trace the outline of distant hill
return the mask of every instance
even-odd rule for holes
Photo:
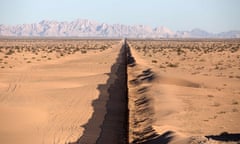
[[[78,19],[71,22],[66,22],[50,21],[44,20],[38,23],[28,24],[24,24],[11,26],[7,25],[0,25],[0,36],[32,36],[55,37],[118,37],[141,38],[240,38],[240,31],[232,31],[215,34],[210,33],[200,29],[194,29],[190,31],[179,31],[175,32],[167,28],[162,26],[154,28],[144,25],[134,25],[112,24],[100,23],[93,21],[85,19]]]

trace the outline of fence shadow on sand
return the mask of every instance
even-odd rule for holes
[[[70,144],[91,144],[96,143],[100,144],[111,143],[127,143],[128,127],[128,109],[127,102],[128,104],[127,93],[127,88],[126,81],[127,83],[126,64],[125,48],[124,45],[121,49],[115,64],[113,64],[111,68],[111,72],[109,73],[109,77],[106,84],[102,84],[98,85],[98,89],[100,92],[98,99],[94,100],[92,104],[94,111],[92,116],[89,120],[87,124],[83,126],[84,130],[83,134],[76,142],[68,143]]]

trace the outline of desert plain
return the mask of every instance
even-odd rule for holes
[[[89,144],[98,143],[102,144],[123,143],[176,144],[191,144],[240,143],[240,47],[240,39],[171,39],[151,40],[91,39],[0,39],[0,143],[9,144]]]

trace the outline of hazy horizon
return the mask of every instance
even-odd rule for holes
[[[87,19],[96,21],[100,23],[133,25],[148,25],[152,27],[163,26],[175,31],[191,30],[197,28],[205,30],[212,33],[216,33],[234,30],[240,30],[240,9],[237,7],[240,5],[240,1],[236,0],[176,0],[160,1],[154,0],[144,1],[144,2],[135,0],[129,1],[112,0],[96,1],[91,0],[87,1],[77,0],[64,0],[60,1],[54,0],[44,0],[40,1],[26,0],[2,0],[0,7],[0,24],[12,25],[21,24],[27,24],[36,23],[45,20],[68,21],[73,21],[77,19]]]

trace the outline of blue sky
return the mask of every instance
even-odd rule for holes
[[[138,24],[149,25],[153,27],[160,26],[165,26],[173,30],[190,30],[194,28],[200,28],[212,32],[220,32],[232,30],[240,30],[240,0],[0,0],[0,24],[9,24],[13,25],[18,24],[38,22],[42,20],[47,20],[70,21],[80,18],[94,20],[99,22],[103,22],[111,24],[116,23],[133,25]]]

